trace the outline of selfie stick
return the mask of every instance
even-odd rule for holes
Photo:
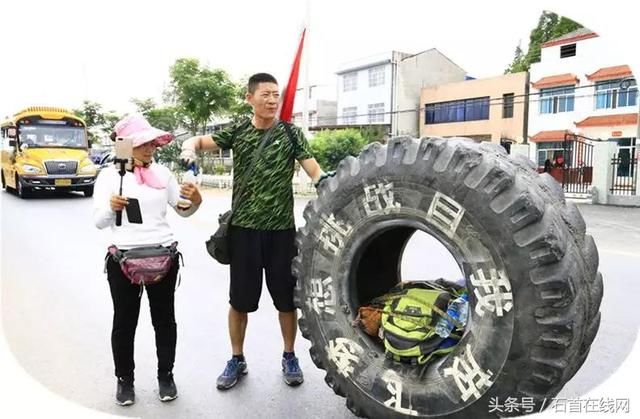
[[[117,159],[117,158],[113,160],[117,164],[119,164],[119,170],[118,172],[120,176],[119,196],[122,196],[122,192],[123,178],[126,172],[126,165],[130,159]],[[116,211],[116,226],[121,226],[122,222],[122,210],[118,210],[120,211]]]

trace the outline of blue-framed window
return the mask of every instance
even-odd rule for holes
[[[550,114],[574,111],[575,101],[575,86],[561,86],[563,87],[558,87],[543,89],[540,90],[540,97],[539,101],[540,105],[540,114]]]
[[[462,100],[427,104],[425,107],[425,124],[432,124],[460,122],[479,120],[489,120],[489,96],[485,97]]]
[[[635,80],[627,81],[628,88],[624,89],[621,89],[621,79],[617,80],[613,80],[601,82],[597,82],[595,88],[596,92],[595,101],[595,109],[614,109],[620,107],[637,106],[638,88]]]

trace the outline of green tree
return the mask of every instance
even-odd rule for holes
[[[251,116],[253,111],[251,105],[246,101],[247,87],[247,83],[244,79],[239,83],[235,84],[235,88],[234,103],[231,107],[230,111],[233,123],[234,122]]]
[[[73,112],[84,120],[87,128],[89,144],[91,146],[94,142],[98,141],[100,137],[109,135],[112,131],[115,124],[121,117],[114,111],[103,112],[101,104],[87,100],[84,100],[81,109],[74,109]]]
[[[195,135],[200,128],[204,132],[207,123],[213,115],[228,114],[235,103],[237,88],[231,81],[225,71],[220,69],[211,69],[200,65],[199,60],[188,58],[180,58],[170,67],[170,86],[164,96],[176,107],[178,114],[183,120],[188,129]]]
[[[179,127],[180,123],[176,108],[171,106],[157,107],[155,101],[151,98],[142,99],[132,98],[131,101],[136,107],[138,112],[144,116],[152,126],[170,132],[174,132]]]
[[[81,109],[74,109],[73,112],[84,120],[87,127],[91,127],[100,126],[104,123],[104,114],[102,110],[102,105],[96,102],[93,102],[88,100],[84,100]]]
[[[583,27],[582,25],[568,18],[559,16],[553,12],[543,11],[539,18],[537,26],[531,31],[527,53],[524,55],[520,45],[516,48],[513,61],[505,71],[505,73],[512,73],[529,70],[531,64],[540,61],[542,44]]]
[[[174,141],[164,146],[157,149],[155,153],[155,158],[158,162],[163,163],[176,163],[180,161],[179,156],[181,152],[181,145],[178,141]]]
[[[357,156],[362,149],[367,143],[367,141],[358,129],[349,128],[349,129],[323,131],[319,133],[311,140],[310,145],[313,154],[316,159],[324,170],[335,170],[341,160],[349,155],[353,156]]]
[[[146,116],[150,124],[155,127],[169,132],[173,132],[179,127],[180,123],[175,107],[157,107],[159,108],[150,109]]]
[[[156,108],[156,102],[151,98],[140,99],[138,98],[133,98],[129,101],[136,106],[138,112],[147,118],[148,118],[148,114],[151,110]]]
[[[359,130],[365,141],[365,143],[379,142],[384,143],[387,132],[386,128],[383,126],[370,125],[359,128]]]
[[[526,58],[523,52],[520,44],[518,44],[514,53],[514,58],[512,62],[509,66],[505,71],[505,74],[514,73],[525,71],[528,71],[530,64],[524,59]]]
[[[104,122],[102,127],[102,131],[108,134],[110,134],[113,130],[115,125],[122,117],[123,116],[118,114],[114,111],[110,111],[104,114]]]

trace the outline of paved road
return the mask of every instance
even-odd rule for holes
[[[95,230],[91,218],[91,200],[78,195],[52,196],[24,201],[6,193],[0,193],[2,209],[2,310],[3,326],[10,349],[25,369],[48,389],[82,405],[113,414],[150,418],[250,417],[351,418],[342,398],[336,397],[323,381],[324,373],[314,367],[309,357],[307,340],[300,338],[296,348],[306,375],[306,383],[297,389],[288,388],[281,380],[279,363],[281,347],[276,313],[265,290],[259,312],[250,317],[246,349],[251,374],[232,391],[221,393],[214,388],[214,382],[229,354],[226,331],[227,287],[228,276],[226,268],[212,261],[204,250],[203,242],[217,225],[216,216],[230,206],[230,196],[224,192],[208,191],[206,200],[199,212],[188,220],[170,214],[185,260],[181,284],[176,295],[178,342],[175,375],[181,396],[173,403],[163,406],[156,399],[155,358],[152,329],[145,296],[136,339],[136,375],[137,405],[123,409],[113,403],[114,381],[109,339],[112,310],[106,279],[102,271],[102,261],[108,240],[106,233]],[[631,303],[629,309],[622,310],[622,303],[640,294],[637,274],[640,270],[640,210],[582,205],[581,210],[600,248],[601,270],[605,276],[605,295],[602,306],[602,326],[586,364],[563,390],[561,396],[576,397],[589,391],[613,373],[630,351],[637,334],[640,304]],[[450,277],[458,274],[456,264],[432,238],[420,233],[409,244],[403,271],[405,278],[421,278],[439,275]],[[420,264],[425,248],[440,255],[429,260],[438,262],[437,266]],[[306,200],[297,200],[296,215],[299,223]]]
[[[215,216],[229,205],[231,199],[225,195],[212,198],[189,220],[170,213],[185,260],[181,284],[176,293],[176,312],[179,334],[175,374],[181,397],[169,405],[159,404],[156,395],[154,337],[145,296],[136,338],[136,386],[138,402],[130,408],[123,409],[112,403],[115,384],[109,342],[112,306],[102,265],[108,238],[106,233],[94,229],[91,218],[91,200],[78,196],[54,197],[24,201],[3,192],[2,242],[3,323],[9,346],[25,369],[50,389],[84,405],[106,412],[149,418],[186,418],[223,417],[273,417],[346,418],[351,416],[340,399],[324,384],[323,374],[311,364],[306,340],[300,338],[296,347],[306,374],[306,383],[298,389],[289,388],[281,381],[280,362],[282,347],[276,313],[266,292],[261,302],[261,311],[250,319],[246,349],[251,374],[232,392],[221,393],[214,388],[215,379],[222,369],[229,354],[226,322],[228,273],[224,267],[216,263],[206,254],[203,243],[217,224]]]

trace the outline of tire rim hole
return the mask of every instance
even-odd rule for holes
[[[428,231],[405,224],[392,227],[382,230],[366,240],[361,247],[359,253],[355,255],[352,266],[350,282],[351,292],[350,306],[353,316],[357,315],[359,307],[386,293],[400,282],[427,281],[433,281],[442,278],[451,282],[457,281],[464,277],[461,267],[452,253],[445,245]],[[380,353],[384,355],[384,346],[381,340],[370,336],[363,332],[362,335],[366,337]],[[464,332],[471,328],[471,318]]]

